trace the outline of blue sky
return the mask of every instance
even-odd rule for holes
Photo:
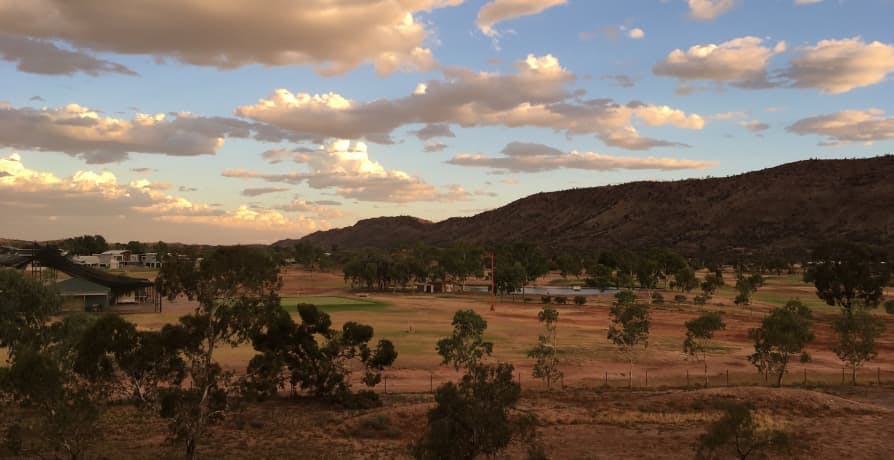
[[[406,0],[267,2],[163,1],[129,4],[104,0],[86,0],[75,7],[61,0],[38,0],[26,7],[14,0],[0,0],[0,211],[20,218],[4,226],[2,237],[44,239],[100,232],[113,240],[159,240],[214,243],[265,242],[351,224],[360,218],[406,214],[433,220],[477,213],[537,192],[635,181],[730,175],[812,157],[841,158],[891,153],[894,142],[894,33],[890,27],[894,0],[650,0],[630,1],[536,0]],[[441,136],[430,137],[415,132],[427,126]]]

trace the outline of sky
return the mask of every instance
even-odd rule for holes
[[[159,241],[221,244],[273,242],[380,216],[409,215],[434,221],[477,214],[538,192],[639,181],[726,176],[810,158],[868,157],[894,152],[894,0],[253,0],[28,0],[0,0],[0,237],[39,240],[98,233],[113,241]]]

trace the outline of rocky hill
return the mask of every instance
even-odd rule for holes
[[[817,241],[842,238],[894,248],[894,154],[866,159],[826,160],[807,160],[729,177],[660,182],[649,181],[535,194],[496,209],[470,217],[454,218],[435,223],[411,217],[385,217],[361,220],[351,227],[313,233],[301,239],[325,247],[354,248],[369,247],[392,248],[414,244],[418,241],[438,245],[461,239],[481,243],[510,240],[525,240],[539,243],[548,251],[572,248],[589,249],[668,247],[689,255],[715,255],[746,252],[803,254],[805,249]],[[296,240],[285,240],[275,244],[287,245]]]

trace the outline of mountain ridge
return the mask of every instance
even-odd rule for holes
[[[367,247],[394,248],[422,242],[439,246],[457,240],[484,243],[511,240],[535,241],[546,250],[586,249],[591,250],[648,247],[667,247],[689,255],[723,254],[749,252],[795,254],[822,240],[843,239],[890,247],[894,233],[894,214],[888,209],[894,198],[894,154],[869,158],[851,159],[810,159],[730,176],[670,181],[641,181],[612,185],[536,193],[491,210],[467,217],[453,217],[436,223],[410,216],[399,216],[362,219],[352,226],[309,234],[298,240],[283,240],[273,244],[283,247],[301,240],[322,246],[354,249]]]

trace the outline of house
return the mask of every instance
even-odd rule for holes
[[[63,300],[70,299],[75,299],[83,304],[84,311],[103,311],[107,310],[111,302],[112,292],[112,288],[81,278],[71,278],[54,284],[56,289]]]
[[[126,250],[109,250],[97,255],[99,259],[99,265],[101,268],[114,269],[122,269],[126,267],[130,259],[130,252]]]
[[[96,255],[90,255],[88,256],[74,256],[72,259],[73,262],[79,265],[86,266],[94,268],[100,268],[100,258]]]
[[[161,261],[157,253],[145,253],[140,255],[140,264],[145,267],[150,268],[160,268],[161,264]]]

